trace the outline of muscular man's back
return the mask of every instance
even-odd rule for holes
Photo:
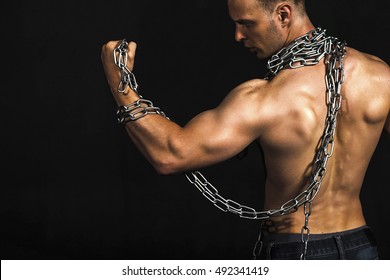
[[[388,66],[377,58],[361,53],[349,47],[344,59],[345,81],[342,85],[343,102],[338,117],[335,140],[335,150],[327,165],[327,172],[320,191],[313,203],[313,212],[310,219],[311,233],[335,232],[355,228],[365,224],[360,201],[359,194],[367,167],[383,129],[390,108],[390,72]],[[264,129],[259,141],[263,148],[267,170],[267,174],[265,208],[274,209],[306,189],[316,148],[323,133],[327,111],[326,104],[325,68],[322,62],[315,66],[282,71],[272,81],[260,85],[262,93],[258,101],[264,103],[260,112],[264,122]],[[302,206],[299,211],[284,217],[274,218],[275,229],[279,232],[300,232],[304,221]]]

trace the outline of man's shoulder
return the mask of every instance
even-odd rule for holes
[[[268,84],[268,80],[262,79],[251,79],[240,84],[235,88],[231,91],[234,92],[237,94],[249,94],[255,92],[262,91],[267,84]]]
[[[258,98],[265,92],[265,87],[267,86],[268,82],[267,80],[263,79],[251,79],[240,84],[231,90],[231,91],[226,97],[224,101],[225,102],[231,102],[237,100],[246,101],[250,102],[251,99]]]
[[[390,98],[390,68],[388,64],[380,58],[374,55],[362,52],[352,48],[348,48],[344,63],[345,71],[348,79],[350,79],[355,84],[365,85],[369,88],[377,88],[376,93],[381,92]]]
[[[267,111],[271,108],[273,103],[273,92],[270,88],[270,81],[263,79],[253,79],[242,83],[237,86],[228,94],[218,108],[222,111],[227,110],[231,111],[232,109],[246,112],[246,114],[250,115],[252,120],[257,118],[257,116],[265,116]]]
[[[371,72],[376,70],[377,72],[381,72],[386,75],[390,75],[390,68],[388,64],[380,58],[379,57],[372,54],[366,53],[350,47],[347,49],[346,64],[347,62],[346,67],[348,67],[348,64],[355,68],[359,67],[359,69],[366,70]]]
[[[347,54],[350,54],[357,57],[357,58],[364,59],[362,58],[369,60],[367,61],[376,62],[384,63],[384,61],[380,58],[377,56],[373,54],[362,51],[352,47],[347,47]]]

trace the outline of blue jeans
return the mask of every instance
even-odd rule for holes
[[[358,260],[371,260],[378,259],[378,255],[377,248],[374,236],[371,230],[368,226],[364,226],[351,230],[327,234],[311,234],[308,244],[306,258],[308,260],[335,260],[339,259]],[[303,244],[301,240],[301,234],[271,234],[263,231],[259,248],[255,249],[257,252],[257,259],[280,260],[293,260],[300,259]]]

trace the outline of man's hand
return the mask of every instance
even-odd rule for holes
[[[115,64],[114,59],[114,49],[119,45],[121,41],[111,41],[102,46],[101,58],[106,77],[111,91],[118,104],[123,103],[124,99],[124,95],[127,95],[131,92],[134,92],[129,88],[127,86],[126,93],[122,94],[118,92],[118,86],[121,80],[121,75],[120,68]],[[136,50],[137,46],[135,42],[129,42],[127,50],[127,68],[132,71],[134,66],[134,62]]]

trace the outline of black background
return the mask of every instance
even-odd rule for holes
[[[2,146],[1,150],[3,182],[1,188],[1,259],[250,259],[252,248],[258,233],[258,221],[245,220],[214,208],[182,175],[159,176],[131,143],[122,127],[116,124],[114,101],[107,86],[100,59],[101,46],[107,41],[125,38],[138,42],[135,72],[143,95],[162,108],[170,118],[183,125],[199,112],[216,106],[231,89],[246,80],[265,76],[264,64],[234,41],[234,24],[229,18],[225,0],[165,1],[150,0],[102,1],[14,1],[1,8],[3,84],[1,107]],[[329,33],[346,40],[350,46],[380,57],[389,64],[389,1],[307,1],[307,8],[314,25],[326,28]],[[202,170],[225,196],[261,209],[264,175],[260,153],[256,146],[250,146],[248,158],[241,160],[235,158]],[[377,237],[381,259],[390,259],[390,243],[386,231],[390,213],[389,207],[390,191],[387,180],[389,167],[389,142],[382,137],[369,168],[362,191],[364,212]]]

